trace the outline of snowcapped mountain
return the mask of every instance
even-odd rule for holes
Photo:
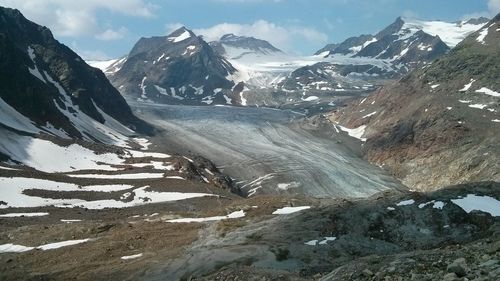
[[[389,47],[395,49],[391,44],[397,44],[404,47],[403,50],[407,47],[416,47],[424,51],[434,46],[425,47],[418,40],[425,39],[429,40],[429,36],[439,37],[440,40],[450,48],[454,47],[468,35],[480,29],[489,20],[485,18],[479,18],[461,22],[451,23],[440,21],[426,21],[410,19],[404,19],[400,17],[390,25],[375,35],[364,35],[349,38],[338,44],[330,44],[316,53],[326,56],[336,54],[359,56],[379,57],[384,58],[395,56],[394,50],[385,50]],[[374,49],[377,47],[387,47],[376,53]]]
[[[141,38],[128,56],[117,60],[90,63],[104,71],[113,84],[124,96],[142,101],[179,104],[280,105],[287,102],[295,103],[303,101],[311,96],[335,94],[334,96],[373,89],[373,84],[382,84],[388,79],[398,78],[412,70],[423,67],[446,53],[460,40],[484,24],[484,18],[454,23],[399,19],[375,35],[364,35],[350,38],[339,44],[329,44],[312,56],[305,57],[286,54],[266,41],[257,38],[227,34],[208,44],[203,39],[184,27],[165,37]]]
[[[232,34],[226,34],[217,41],[210,42],[210,46],[218,53],[223,56],[227,57],[229,59],[240,59],[244,56],[262,56],[271,55],[277,53],[282,53],[282,51],[275,47],[265,40],[257,39],[253,37],[239,36]]]
[[[183,27],[168,36],[141,38],[135,45],[121,65],[115,67],[120,69],[108,76],[112,82],[124,96],[141,101],[181,104],[210,104],[214,103],[231,104],[234,85],[232,76],[236,71],[228,61],[216,53],[202,38],[197,36],[191,31]]]
[[[363,138],[367,139],[364,146],[369,160],[390,169],[408,186],[415,188],[428,189],[446,185],[470,181],[500,180],[498,162],[500,150],[499,144],[500,128],[500,83],[498,78],[500,59],[500,14],[478,30],[471,34],[448,53],[423,69],[417,69],[394,84],[386,87],[365,98],[355,100],[332,115],[331,120],[349,128],[361,128]]]
[[[395,73],[399,75],[404,74],[413,69],[424,66],[438,58],[447,52],[462,40],[469,34],[481,28],[488,19],[482,18],[454,23],[450,23],[439,21],[429,21],[411,20],[399,18],[394,22],[381,31],[374,35],[363,35],[356,37],[352,37],[339,44],[331,44],[317,52],[317,54],[326,58],[332,58],[346,56],[356,58],[370,58],[387,61],[391,66],[390,72],[381,71],[377,71],[377,74],[390,77],[395,75]]]
[[[374,35],[364,35],[350,38],[338,44],[329,44],[317,52],[314,56],[306,57],[294,56],[279,52],[256,52],[248,48],[244,49],[240,43],[245,41],[240,36],[228,35],[222,38],[229,42],[240,42],[236,47],[221,43],[223,40],[211,43],[212,47],[220,51],[238,71],[236,75],[237,79],[245,83],[244,91],[240,93],[248,103],[253,104],[273,104],[283,104],[284,100],[294,103],[306,100],[312,100],[322,96],[339,96],[373,89],[373,84],[379,84],[388,79],[398,78],[414,69],[424,67],[447,52],[459,41],[472,32],[480,28],[485,22],[484,18],[454,23],[448,23],[437,21],[428,22],[398,18],[393,23]]]
[[[76,54],[53,38],[51,31],[28,20],[17,10],[0,8],[0,111],[0,121],[5,129],[34,134],[41,133],[66,139],[79,139],[111,144],[123,144],[128,135],[133,135],[136,131],[143,132],[151,130],[150,126],[133,115],[131,110],[123,98],[100,71],[89,66]]]
[[[121,69],[127,58],[126,56],[117,59],[105,60],[99,60],[91,61],[93,60],[86,61],[89,65],[95,68],[99,69],[104,72],[107,76],[112,75]]]

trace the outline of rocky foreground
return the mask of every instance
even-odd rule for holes
[[[10,218],[1,216],[0,240],[3,247],[7,243],[32,247],[56,240],[87,240],[80,244],[51,249],[46,246],[20,252],[5,252],[0,254],[0,279],[5,280],[207,280],[497,280],[500,275],[499,253],[500,247],[500,183],[485,182],[452,187],[432,193],[400,192],[392,191],[381,193],[367,199],[310,199],[298,196],[279,196],[261,195],[249,198],[228,195],[216,200],[204,198],[192,199],[183,204],[151,204],[132,208],[108,210],[62,209],[52,207],[40,208],[30,211],[51,212],[51,216]],[[58,220],[73,217],[77,220]]]
[[[493,183],[482,183],[452,187],[438,192],[426,194],[421,193],[399,194],[384,193],[365,200],[353,201],[341,200],[326,206],[303,212],[269,228],[258,230],[247,236],[247,244],[268,244],[277,262],[268,261],[264,264],[257,260],[247,259],[238,264],[223,266],[217,273],[196,279],[199,280],[497,280],[500,276],[499,252],[500,248],[498,210],[500,185]],[[489,210],[493,213],[467,210],[467,204],[476,204],[477,208],[486,209],[489,203],[497,211]],[[493,201],[487,202],[482,200],[488,198],[487,193]],[[479,194],[472,200],[467,200],[472,198],[472,194]],[[466,200],[454,199],[462,197]]]

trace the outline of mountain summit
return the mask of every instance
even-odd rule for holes
[[[210,42],[210,44],[219,54],[224,55],[237,59],[238,56],[242,56],[250,54],[268,55],[276,53],[282,53],[282,51],[271,44],[267,41],[259,39],[253,37],[241,36],[237,36],[233,34],[226,34],[221,37],[219,41]]]
[[[225,104],[226,99],[223,92],[230,92],[234,84],[229,78],[235,71],[231,64],[215,52],[201,37],[197,36],[189,29],[182,27],[167,36],[163,36],[147,38],[141,38],[134,46],[119,70],[109,77],[112,82],[124,96],[142,101],[151,101],[163,103],[177,103],[198,104],[202,102],[210,104],[215,100]]]

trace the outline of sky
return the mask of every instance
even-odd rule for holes
[[[167,35],[178,27],[185,26],[208,41],[215,40],[224,34],[231,33],[264,39],[288,53],[307,55],[312,54],[326,44],[340,42],[349,37],[364,34],[373,34],[392,23],[398,16],[426,20],[456,21],[481,16],[492,17],[500,12],[500,0],[180,0],[85,0],[81,1],[65,0],[0,0],[0,6],[19,9],[28,19],[50,28],[58,40],[67,45],[86,60],[102,60],[120,57],[127,54],[140,37],[160,36]]]

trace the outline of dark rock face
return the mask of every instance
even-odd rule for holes
[[[498,47],[500,40],[498,29],[500,16],[497,16],[480,30],[472,34],[448,53],[427,67],[413,72],[396,83],[386,87],[363,100],[355,100],[333,114],[330,118],[351,128],[366,125],[365,135],[368,139],[364,146],[367,158],[371,161],[388,168],[408,186],[429,190],[442,186],[472,181],[490,180],[499,181],[500,177],[498,160],[500,156],[499,138],[500,132],[500,105],[499,101],[500,85],[498,78],[500,74],[500,51]],[[368,118],[362,118],[368,113],[374,113]]]
[[[39,125],[51,124],[57,129],[62,129],[74,138],[83,138],[82,132],[78,131],[66,116],[61,113],[61,108],[70,111],[78,110],[101,123],[105,123],[105,118],[99,111],[103,112],[132,129],[144,132],[151,132],[151,127],[133,115],[131,110],[121,95],[109,82],[102,72],[89,66],[76,54],[67,47],[54,39],[49,29],[38,25],[28,20],[17,10],[6,8],[0,8],[0,97],[13,108]],[[68,104],[72,104],[76,108],[66,108]]]
[[[234,84],[228,77],[236,71],[229,62],[217,54],[213,50],[202,38],[198,37],[191,31],[185,28],[180,28],[168,36],[147,38],[141,38],[132,49],[125,63],[110,79],[123,95],[129,98],[134,99],[164,103],[199,104],[203,102],[209,104],[217,99],[224,100],[223,95],[230,94]]]
[[[367,42],[371,40],[373,40],[374,36],[370,35],[361,35],[357,37],[351,37],[347,39],[341,43],[337,45],[335,49],[330,52],[330,54],[352,54],[356,53],[356,47],[362,45]]]

